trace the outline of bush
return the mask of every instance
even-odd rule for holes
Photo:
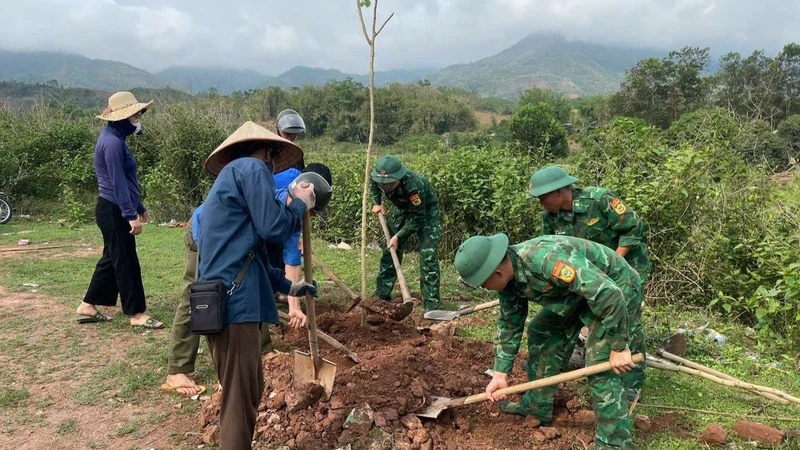
[[[568,149],[565,129],[553,116],[551,108],[547,103],[541,103],[522,106],[509,121],[509,127],[512,137],[524,145],[531,151],[540,151],[553,157],[561,157],[566,156]]]
[[[667,134],[671,139],[664,139],[657,130],[638,119],[619,118],[584,142],[584,152],[572,159],[573,171],[581,178],[584,185],[598,185],[617,191],[650,225],[649,245],[654,265],[653,277],[648,284],[648,299],[678,304],[690,302],[702,306],[712,306],[739,317],[772,338],[776,332],[795,332],[794,321],[800,317],[800,266],[796,266],[798,237],[798,213],[795,199],[777,197],[775,185],[763,168],[745,162],[726,142],[726,120],[721,119],[722,129],[714,130],[685,125],[696,124],[697,117],[680,120]]]

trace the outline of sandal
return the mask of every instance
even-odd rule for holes
[[[97,311],[93,316],[82,315],[78,315],[76,320],[78,324],[83,324],[104,322],[111,321],[111,318]]]
[[[151,317],[149,317],[144,323],[137,325],[133,325],[135,326],[150,329],[163,329],[165,325],[161,322]]]
[[[160,386],[162,390],[176,393],[178,395],[189,398],[198,395],[202,394],[206,391],[206,387],[202,385],[193,384],[187,385],[172,385],[165,383]],[[191,389],[199,388],[199,392],[191,395],[185,395],[177,391],[182,388]]]

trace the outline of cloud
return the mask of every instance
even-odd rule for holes
[[[0,31],[0,48],[22,50],[60,50],[80,53],[90,57],[120,60],[152,71],[175,65],[248,68],[275,75],[295,65],[312,65],[362,73],[367,71],[368,48],[361,33],[355,1],[305,0],[107,0],[0,0],[5,19]],[[771,54],[790,41],[800,41],[800,31],[795,25],[800,17],[800,2],[785,0],[755,2],[748,0],[522,0],[380,0],[378,17],[381,22],[392,12],[396,13],[377,40],[377,69],[438,67],[473,61],[501,51],[529,33],[538,31],[559,32],[568,38],[607,44],[670,50],[686,45],[711,46],[713,51],[766,49]]]

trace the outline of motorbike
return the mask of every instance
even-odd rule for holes
[[[8,198],[4,192],[0,192],[0,224],[4,224],[10,221],[12,216],[12,209]]]

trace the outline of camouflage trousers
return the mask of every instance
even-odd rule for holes
[[[529,357],[527,367],[529,381],[556,375],[562,371],[571,355],[583,323],[590,329],[586,344],[586,366],[608,361],[610,353],[610,344],[604,337],[604,330],[600,321],[586,308],[571,317],[566,318],[544,308],[533,318],[528,327],[528,345]],[[628,414],[629,403],[643,386],[645,363],[639,363],[633,371],[618,375],[611,371],[590,376],[588,380],[593,394],[593,408],[597,419],[595,445],[597,450],[608,449],[634,449],[632,434],[632,421]],[[519,405],[542,421],[552,421],[553,400],[558,386],[551,386],[527,392]],[[627,293],[635,293],[628,306],[630,342],[631,353],[645,353],[644,333],[641,323],[641,296],[637,289],[626,289]]]
[[[438,246],[440,239],[440,219],[438,210],[433,217],[429,217],[427,222],[417,233],[420,250],[420,282],[425,312],[439,308],[440,300],[440,270],[438,254]],[[382,299],[390,299],[393,287],[397,279],[397,275],[389,249],[384,248],[380,264],[380,268],[377,278],[375,296]],[[403,226],[406,220],[404,215],[396,214],[386,218],[390,235],[394,236]],[[408,238],[400,238],[396,251],[399,259],[402,263],[404,249]]]

